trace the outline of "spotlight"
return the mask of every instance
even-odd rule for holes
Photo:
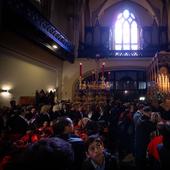
[[[146,99],[144,98],[146,97],[143,96],[139,97],[140,102],[141,101],[144,101]]]
[[[55,49],[57,49],[59,47],[56,45],[51,46]]]
[[[128,92],[128,90],[126,90],[125,89],[124,94],[127,94]]]

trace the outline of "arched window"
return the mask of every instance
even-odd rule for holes
[[[137,22],[136,22],[134,14],[128,11],[129,10],[124,10],[123,12],[118,15],[115,25],[114,30],[114,38],[115,36],[114,43],[114,49],[117,50],[137,50],[139,47],[138,38],[139,40],[138,27]]]

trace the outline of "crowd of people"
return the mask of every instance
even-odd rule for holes
[[[0,170],[5,170],[20,169],[24,170],[37,169],[47,169],[51,170],[55,169],[64,170],[109,170],[134,169],[141,170],[146,169],[163,170],[170,169],[170,163],[169,159],[170,153],[170,112],[157,103],[157,105],[145,102],[133,103],[127,103],[119,101],[114,101],[108,100],[104,104],[92,103],[88,106],[81,103],[76,103],[69,101],[53,101],[40,100],[40,104],[24,106],[20,106],[13,100],[10,107],[4,107],[0,108]]]

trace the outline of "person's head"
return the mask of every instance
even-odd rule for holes
[[[144,105],[145,104],[139,103],[137,106],[137,108],[138,110],[143,111]]]
[[[152,111],[150,107],[149,106],[145,106],[143,109],[143,114],[146,116],[151,117]]]
[[[34,107],[32,107],[30,111],[33,115],[34,114],[36,113],[36,108]]]
[[[27,148],[25,152],[21,154],[16,157],[16,156],[9,161],[6,165],[4,169],[5,170],[11,170],[15,169],[20,170],[64,170],[70,169],[69,168],[72,163],[74,159],[74,156],[73,151],[70,144],[67,142],[59,138],[47,138],[49,139],[44,139],[37,142]]]
[[[159,132],[161,136],[164,132],[165,128],[165,123],[162,121],[161,121],[157,123],[157,129]]]
[[[49,113],[50,109],[51,106],[49,105],[43,105],[41,108],[40,113]]]
[[[53,126],[54,132],[55,135],[59,135],[68,134],[72,133],[74,129],[73,122],[70,118],[66,117],[63,117],[54,122]]]
[[[10,103],[11,107],[15,107],[16,105],[16,101],[15,100],[11,100]]]
[[[78,126],[82,129],[84,129],[86,127],[87,123],[91,121],[89,118],[84,117],[83,119],[82,117],[82,119],[78,121]]]
[[[99,163],[100,163],[100,162],[104,157],[104,147],[102,139],[98,136],[96,135],[93,135],[89,136],[89,137],[85,144],[86,152],[87,157],[93,160],[94,162]]]
[[[48,121],[44,121],[43,126],[45,128],[49,126],[49,125]]]
[[[152,112],[151,115],[151,121],[155,123],[157,123],[161,121],[161,117],[159,113],[157,112]]]

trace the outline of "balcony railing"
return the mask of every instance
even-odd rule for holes
[[[23,20],[28,22],[29,23],[37,30],[41,33],[46,34],[44,35],[50,39],[50,40],[55,42],[65,50],[66,52],[74,54],[74,47],[71,41],[69,41],[65,35],[61,32],[48,20],[37,10],[35,6],[28,1],[18,0],[4,0],[4,11],[11,11],[18,16]],[[14,21],[12,20],[9,22],[13,23]]]
[[[104,51],[100,50],[89,49],[91,48],[88,49],[88,48],[85,50],[80,50],[79,53],[79,58],[97,58],[95,57],[102,58],[110,58],[123,57],[127,58],[128,57],[152,57],[159,51],[155,50],[102,50]]]

